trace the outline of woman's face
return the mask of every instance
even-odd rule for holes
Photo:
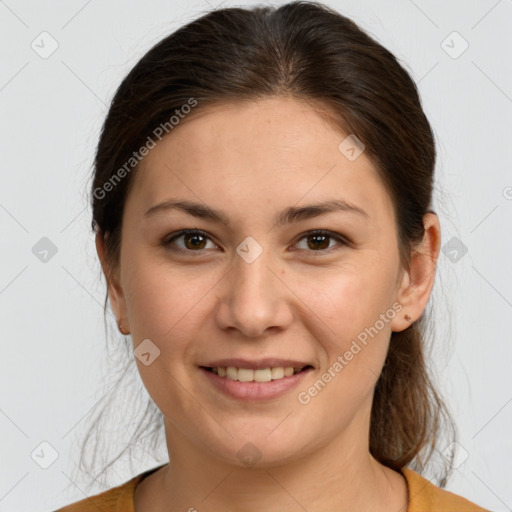
[[[391,200],[366,153],[340,144],[349,134],[336,131],[307,103],[288,98],[278,97],[245,104],[227,104],[204,110],[201,115],[183,121],[145,157],[124,209],[120,266],[115,292],[110,290],[114,309],[131,332],[141,378],[150,395],[164,415],[169,440],[180,437],[190,446],[230,463],[242,465],[251,460],[268,465],[292,459],[339,441],[367,449],[369,420],[373,390],[383,366],[391,333],[403,318],[397,299],[402,280],[395,219]],[[238,382],[203,368],[218,366],[244,367]],[[179,208],[154,208],[166,201],[193,203],[202,208],[194,215]],[[342,207],[317,215],[321,209],[299,210],[305,207],[335,201]],[[309,368],[295,375],[282,378],[286,366]],[[219,221],[204,212],[212,210],[224,219]],[[185,229],[198,230],[199,234],[179,235]],[[255,378],[271,382],[241,382]]]

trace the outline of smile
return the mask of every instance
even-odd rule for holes
[[[209,367],[200,366],[200,369],[215,389],[219,391],[224,395],[232,399],[254,401],[266,401],[278,398],[295,388],[306,375],[314,369],[310,364],[302,367],[271,367],[255,369],[229,366],[225,367],[221,366]]]
[[[285,378],[300,372],[305,369],[310,367],[309,365],[302,367],[277,367],[257,369],[231,367],[221,367],[205,368],[208,370],[220,376],[230,380],[234,380],[242,382],[268,382]]]

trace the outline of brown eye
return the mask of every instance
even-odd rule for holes
[[[317,249],[324,250],[328,248],[329,246],[329,238],[331,238],[327,235],[320,234],[316,234],[314,235],[310,235],[307,237],[308,241],[308,247],[312,249]]]
[[[207,248],[206,245],[211,239],[206,233],[196,230],[184,230],[175,234],[162,243],[171,250],[200,253]],[[338,248],[349,245],[349,241],[340,234],[323,230],[319,230],[305,233],[300,240],[306,240],[306,248],[298,248],[304,251],[321,255],[337,247],[330,244],[333,240],[337,242]],[[181,239],[183,240],[183,245],[175,242]],[[212,242],[213,248],[217,246]]]
[[[203,249],[205,244],[205,237],[199,234],[187,234],[183,235],[185,243],[185,246],[189,249]]]
[[[191,230],[186,230],[180,232],[169,239],[162,244],[165,246],[177,245],[177,249],[190,252],[199,252],[204,249],[206,245],[209,238],[206,234],[201,231]],[[176,244],[175,241],[179,239],[183,239],[183,245]]]
[[[329,247],[330,243],[329,244],[330,240],[334,240],[338,242],[338,245],[343,246],[349,245],[348,244],[347,240],[339,234],[328,231],[314,231],[305,234],[300,240],[307,240],[306,244],[307,248],[302,250],[319,253],[321,254],[330,250],[333,246]]]

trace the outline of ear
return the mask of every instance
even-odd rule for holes
[[[394,318],[391,323],[392,331],[398,332],[404,330],[421,316],[427,305],[433,287],[437,262],[439,256],[441,239],[441,233],[439,219],[435,213],[429,212],[423,216],[424,234],[422,242],[412,251],[409,271],[403,270],[399,289],[397,291],[396,299],[403,307],[401,313]],[[405,319],[406,314],[410,316],[410,320]]]
[[[118,322],[121,322],[124,329],[129,329],[129,325],[127,315],[126,303],[123,291],[119,281],[118,272],[113,272],[110,263],[106,257],[105,242],[103,235],[100,233],[96,233],[96,247],[101,266],[106,279],[108,289],[108,293],[111,305]]]

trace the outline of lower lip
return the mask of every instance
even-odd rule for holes
[[[203,368],[200,369],[217,389],[229,397],[242,400],[255,401],[263,401],[277,398],[285,394],[299,384],[302,380],[313,368],[309,368],[291,376],[265,382],[242,382],[235,380],[228,379]]]

